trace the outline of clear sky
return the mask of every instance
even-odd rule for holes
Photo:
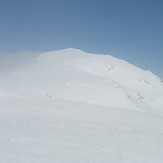
[[[37,51],[41,52],[50,51],[67,48],[75,48],[83,50],[87,52],[108,54],[125,60],[141,68],[149,70],[163,78],[163,0],[0,0],[0,56],[4,55],[4,53],[13,53],[24,50]]]

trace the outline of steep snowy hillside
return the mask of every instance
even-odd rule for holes
[[[25,66],[13,71],[0,73],[0,163],[98,163],[161,163],[163,159],[163,84],[159,78],[150,72],[142,70],[124,61],[108,55],[101,55],[89,54],[79,50],[73,49],[68,49],[53,52],[43,53],[34,61]]]
[[[159,78],[150,72],[145,71],[138,68],[122,60],[113,57],[108,55],[98,55],[86,53],[82,51],[74,49],[67,49],[63,50],[45,53],[41,54],[37,61],[26,66],[16,71],[6,74],[2,74],[0,80],[0,90],[5,91],[16,94],[32,96],[40,96],[42,97],[49,96],[55,99],[64,99],[68,100],[114,107],[152,112],[156,110],[162,110],[163,102],[163,84]]]

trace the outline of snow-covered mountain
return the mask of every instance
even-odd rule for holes
[[[31,96],[50,96],[56,99],[62,99],[81,102],[101,105],[127,109],[142,110],[147,111],[159,109],[161,110],[163,105],[163,84],[159,78],[150,72],[140,69],[122,60],[113,57],[108,55],[100,55],[90,54],[79,50],[73,49],[67,49],[63,50],[45,53],[41,54],[37,61],[16,71],[1,76],[0,83],[0,90],[15,94]]]
[[[9,163],[37,163],[35,162],[44,163],[77,163],[123,163],[160,163],[163,159],[163,82],[151,72],[143,70],[122,60],[113,57],[109,55],[101,55],[91,54],[75,49],[67,49],[57,51],[44,53],[40,54],[37,59],[13,71],[0,73],[0,162]]]

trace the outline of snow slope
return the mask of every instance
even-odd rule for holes
[[[113,57],[108,55],[101,55],[89,54],[79,50],[73,49],[66,49],[63,50],[45,53],[41,54],[37,61],[26,66],[16,71],[1,75],[0,82],[0,90],[5,91],[16,94],[31,96],[39,96],[44,97],[48,95],[52,96],[56,99],[64,99],[68,100],[114,107],[128,109],[149,111],[162,110],[163,102],[163,84],[159,78],[150,72],[142,70],[122,60]]]
[[[35,162],[44,163],[74,163],[78,162],[85,163],[152,163],[161,163],[163,158],[163,84],[159,78],[150,72],[142,70],[124,61],[108,55],[101,55],[89,54],[79,50],[73,49],[67,49],[58,51],[40,54],[36,61],[12,72],[0,73],[0,162],[7,163],[37,163]]]
[[[37,163],[35,162],[44,163],[77,163],[75,162],[84,163],[124,163],[160,163],[163,159],[163,117],[158,115],[141,112],[120,109],[83,103],[59,100],[55,100],[51,98],[28,98],[9,95],[4,95],[0,100],[0,162],[7,163]]]

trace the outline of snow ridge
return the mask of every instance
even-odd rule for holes
[[[81,102],[106,106],[128,109],[133,109],[139,111],[154,110],[158,109],[161,110],[163,98],[163,84],[157,76],[148,71],[145,71],[130,64],[125,61],[115,58],[109,55],[97,55],[84,52],[80,50],[70,48],[68,49],[44,53],[39,56],[36,62],[16,71],[5,76],[5,80],[1,79],[0,82],[0,89],[7,92],[17,94],[28,96],[39,96],[44,97],[50,94],[50,96],[56,99],[61,99]]]
[[[37,60],[14,71],[5,73],[0,73],[0,162],[7,163],[55,163],[139,163],[160,163],[163,159],[163,82],[151,72],[145,71],[130,64],[125,61],[115,58],[109,55],[97,55],[70,48],[68,49],[44,53],[40,54]]]

